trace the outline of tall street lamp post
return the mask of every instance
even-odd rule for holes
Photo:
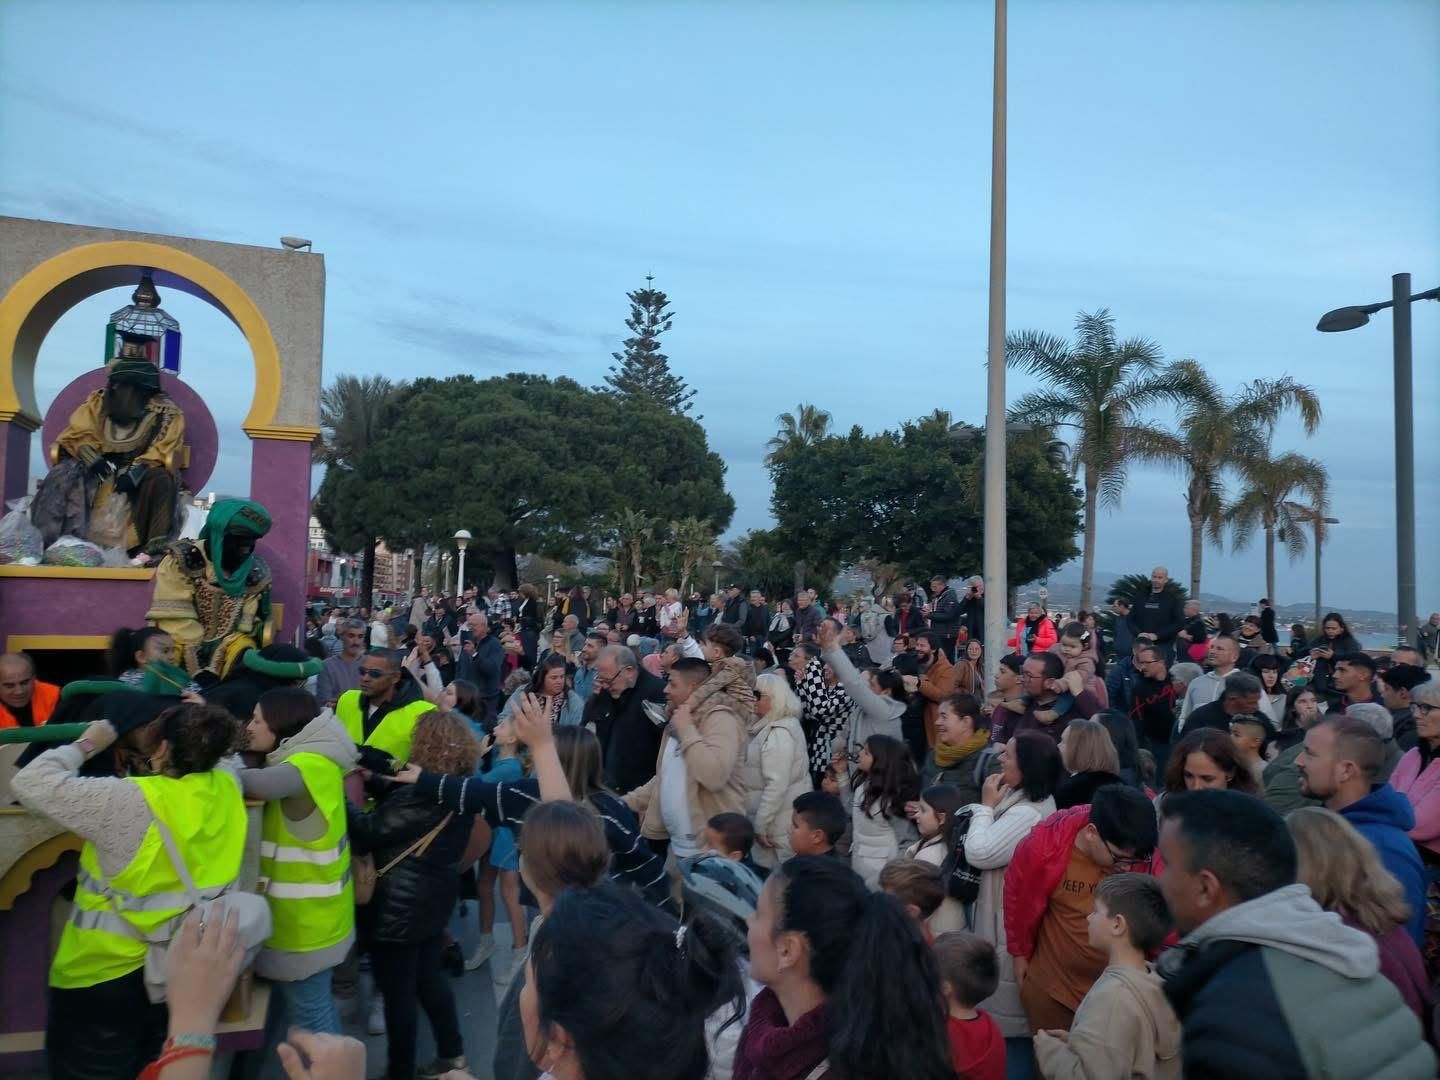
[[[1393,309],[1393,337],[1397,574],[1397,612],[1401,639],[1413,646],[1417,643],[1414,476],[1413,397],[1411,326],[1411,303],[1420,300],[1440,300],[1440,287],[1411,296],[1409,273],[1392,275],[1392,300],[1368,305],[1342,307],[1326,313],[1317,324],[1317,330],[1324,332],[1348,331],[1367,324],[1371,315],[1388,307]]]
[[[462,529],[456,532],[453,538],[458,549],[458,563],[457,596],[463,598],[463,593],[465,589],[465,573],[466,551],[472,535],[468,530]]]
[[[1317,633],[1321,630],[1322,614],[1322,594],[1321,561],[1322,549],[1326,533],[1325,526],[1341,523],[1338,518],[1321,516],[1318,512],[1310,516],[1314,531],[1315,553],[1315,597],[1314,628]]]
[[[983,556],[984,597],[985,686],[992,686],[1006,632],[1008,586],[1006,541],[1006,423],[1005,304],[1006,262],[1006,0],[995,0],[994,63],[992,106],[992,157],[987,376],[987,412],[985,430]]]

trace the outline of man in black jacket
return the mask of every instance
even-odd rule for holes
[[[593,725],[601,745],[605,784],[611,791],[628,792],[643,785],[653,777],[665,723],[663,707],[665,699],[663,681],[641,669],[633,651],[625,646],[608,646],[601,650],[595,662],[597,691],[585,705],[584,722]],[[659,723],[646,714],[645,702],[653,702],[661,706]]]
[[[960,626],[967,634],[967,640],[984,641],[984,586],[982,577],[974,576],[965,583],[965,590],[960,602]]]
[[[732,583],[727,586],[723,610],[717,621],[730,624],[743,633],[744,624],[749,613],[749,605],[737,584]]]
[[[937,575],[931,579],[930,588],[934,598],[928,610],[931,631],[940,636],[947,658],[954,660],[956,642],[961,620],[961,608],[959,598],[943,576]]]
[[[1275,611],[1269,598],[1262,598],[1258,604],[1261,623],[1261,635],[1264,641],[1273,647],[1278,646],[1279,640]]]
[[[457,676],[475,684],[484,711],[482,715],[472,718],[488,725],[498,713],[504,652],[499,640],[491,634],[488,615],[473,610],[467,617],[465,632],[461,633],[462,654],[457,664]]]
[[[1167,659],[1174,660],[1174,644],[1176,635],[1185,623],[1184,606],[1177,591],[1166,589],[1169,580],[1168,571],[1164,566],[1153,569],[1151,577],[1152,590],[1138,598],[1129,615],[1129,623],[1136,636],[1148,635],[1166,650]]]
[[[749,594],[745,620],[742,626],[738,627],[745,639],[745,651],[752,656],[763,652],[770,621],[770,613],[761,591],[753,588]]]

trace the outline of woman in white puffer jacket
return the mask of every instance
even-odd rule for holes
[[[751,857],[761,866],[772,867],[793,855],[789,840],[793,800],[812,789],[805,737],[800,723],[801,703],[782,675],[767,672],[756,679],[755,713],[748,727],[749,741],[742,765],[746,813],[754,825],[757,842]]]

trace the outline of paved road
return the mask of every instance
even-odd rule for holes
[[[484,967],[449,982],[455,993],[469,1071],[479,1080],[493,1080],[492,1061],[494,1046],[497,1005],[505,993],[505,987],[495,985],[492,972],[507,970],[512,957],[511,936],[503,905],[497,903],[497,921],[494,935],[498,948],[492,959]],[[363,1040],[367,1047],[367,1077],[383,1077],[386,1064],[386,1037],[367,1034],[369,975],[363,977],[359,1006],[346,1019],[346,1033]],[[452,918],[451,929],[467,957],[478,940],[478,905],[470,900],[463,916],[458,910]],[[420,1014],[416,1067],[424,1066],[436,1056],[433,1038],[422,1010]],[[262,1080],[284,1080],[284,1074],[275,1061],[267,1064]]]

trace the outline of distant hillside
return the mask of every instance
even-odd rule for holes
[[[1075,610],[1079,607],[1080,589],[1079,574],[1068,570],[1048,581],[1047,605],[1052,610]],[[1357,627],[1376,632],[1389,632],[1396,629],[1397,619],[1393,612],[1364,609],[1335,608],[1327,605],[1326,610],[1336,610]],[[1255,599],[1239,600],[1217,594],[1202,592],[1200,598],[1203,610],[1207,613],[1226,612],[1236,616],[1246,614],[1254,607]],[[1314,616],[1314,604],[1301,602],[1282,605],[1276,608],[1277,621],[1283,624],[1298,622],[1310,623]],[[1094,592],[1098,600],[1102,600],[1112,584],[1123,575],[1097,570],[1094,577]],[[1022,603],[1034,598],[1039,585],[1033,583],[1018,593]]]

